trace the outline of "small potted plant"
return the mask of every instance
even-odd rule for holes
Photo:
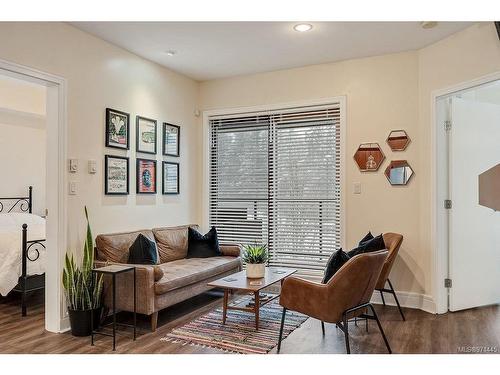
[[[97,328],[102,310],[102,301],[101,296],[103,283],[101,274],[98,278],[92,273],[92,269],[94,261],[93,250],[93,241],[87,211],[85,206],[85,212],[87,223],[87,229],[86,238],[84,246],[82,266],[77,266],[73,256],[66,254],[62,280],[65,291],[71,327],[71,331],[74,336],[88,336],[91,332],[91,314],[93,314],[94,326]]]
[[[263,278],[265,275],[265,266],[268,260],[268,254],[267,245],[259,245],[248,245],[244,246],[244,250],[243,259],[246,265],[246,270],[247,278]]]

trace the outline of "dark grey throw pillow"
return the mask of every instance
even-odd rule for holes
[[[188,230],[188,249],[187,258],[205,258],[217,256],[221,256],[222,254],[220,250],[218,240],[216,228],[212,227],[209,232],[203,235],[196,230],[190,227]]]
[[[325,285],[333,276],[350,258],[347,253],[345,253],[341,248],[334,252],[330,257],[327,264],[322,282]]]
[[[142,234],[139,234],[136,239],[132,245],[129,249],[129,253],[128,264],[147,264],[152,265],[157,264],[157,251],[155,242],[152,241]]]
[[[351,258],[359,254],[361,254],[376,251],[385,249],[385,245],[382,234],[381,234],[369,240],[360,243],[359,246],[353,249],[347,253],[350,258]]]
[[[370,230],[360,241],[358,245],[359,246],[363,243],[367,241],[372,240],[374,237],[371,232]]]

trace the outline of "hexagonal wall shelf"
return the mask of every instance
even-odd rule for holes
[[[491,208],[496,211],[500,211],[500,164],[498,164],[491,168],[480,174],[478,178],[479,190],[479,204],[485,207]]]
[[[411,167],[406,160],[393,160],[389,164],[384,173],[386,177],[391,185],[407,185],[414,173],[413,169]]]
[[[354,159],[359,167],[360,171],[364,172],[377,171],[385,158],[385,156],[382,151],[378,143],[363,143],[365,144],[360,144],[355,154],[354,155]]]
[[[387,141],[388,144],[392,151],[404,151],[410,142],[410,139],[405,130],[394,130],[392,131],[391,131],[386,141]]]

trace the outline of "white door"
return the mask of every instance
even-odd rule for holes
[[[500,212],[488,207],[495,206],[494,201],[498,202],[500,171],[500,105],[486,103],[467,99],[453,98],[451,102],[452,129],[449,133],[450,139],[449,161],[450,165],[450,192],[452,203],[450,214],[449,261],[452,284],[449,297],[449,310],[455,311],[480,306],[500,303]],[[479,187],[481,178],[481,190]]]

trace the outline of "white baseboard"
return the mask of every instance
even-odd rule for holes
[[[431,313],[436,314],[436,307],[434,302],[431,296],[423,294],[411,292],[406,292],[396,291],[397,296],[400,304],[403,307],[418,309]],[[396,306],[395,298],[389,293],[384,293],[384,298],[387,305]],[[379,292],[375,291],[370,301],[375,304],[382,304],[382,300]]]

